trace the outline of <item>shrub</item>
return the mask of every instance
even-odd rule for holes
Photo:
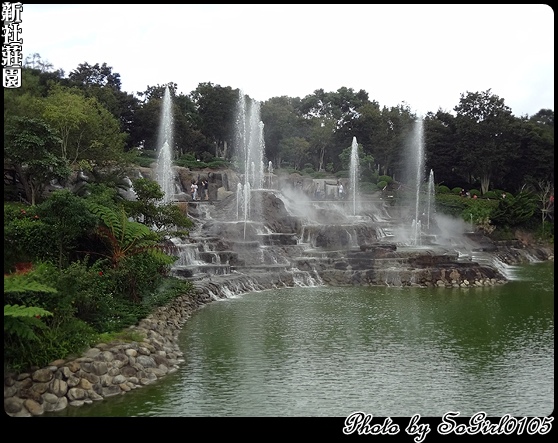
[[[481,193],[479,190],[475,189],[471,189],[469,192],[471,197],[475,195],[478,197],[482,194]]]
[[[393,178],[390,176],[386,175],[382,175],[378,177],[379,182],[384,182],[387,184],[389,184],[393,182]],[[380,188],[379,184],[378,182],[378,187]]]
[[[379,181],[377,184],[377,188],[381,190],[382,190],[386,187],[388,183],[385,181]]]
[[[337,172],[333,175],[338,178],[348,178],[349,176],[350,171],[346,170],[342,170]]]
[[[453,189],[452,187],[451,193],[453,194],[458,195],[462,192],[460,191],[464,188],[459,187],[455,187]]]
[[[444,185],[440,185],[436,187],[436,194],[449,194],[452,192],[449,187],[448,187]]]
[[[378,191],[378,187],[377,184],[373,183],[365,182],[366,183],[361,183],[359,187],[359,191],[363,194],[370,194],[374,193]]]
[[[310,167],[306,167],[300,172],[304,173],[302,174],[311,175],[315,173],[315,172],[314,168]]]

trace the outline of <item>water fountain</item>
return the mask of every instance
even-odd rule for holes
[[[269,177],[268,184],[268,188],[271,189],[273,188],[273,165],[271,161],[269,161],[268,166],[268,179]]]
[[[413,225],[412,244],[416,246],[421,244],[421,230],[422,226],[421,217],[422,213],[420,205],[421,201],[421,189],[424,177],[424,148],[423,125],[423,121],[421,117],[416,121],[410,148],[411,146],[411,152],[410,159],[412,160],[415,167],[415,180],[413,184],[415,195],[415,215],[413,221]]]
[[[163,199],[163,203],[168,203],[174,201],[175,189],[175,174],[172,167],[173,135],[173,127],[172,104],[169,87],[167,86],[164,93],[162,104],[162,111],[160,119],[159,131],[157,141],[157,145],[159,148],[157,159],[157,164],[155,173],[157,182],[164,193]]]
[[[202,289],[214,294],[232,287],[236,291],[295,285],[302,281],[336,286],[351,285],[373,286],[436,285],[442,286],[494,284],[504,278],[493,265],[460,260],[458,251],[453,244],[458,236],[455,220],[446,220],[434,212],[434,173],[430,171],[427,193],[424,184],[424,150],[422,120],[417,121],[410,146],[409,160],[409,201],[402,206],[410,212],[398,222],[390,214],[391,209],[386,201],[364,201],[358,198],[358,144],[355,136],[352,140],[350,170],[350,192],[352,196],[352,214],[346,208],[350,201],[312,201],[298,188],[272,189],[271,184],[272,164],[268,166],[270,188],[264,189],[263,144],[263,125],[259,120],[259,103],[249,100],[240,92],[236,124],[235,155],[243,172],[234,192],[211,205],[196,228],[191,231],[189,241],[199,242],[198,252],[209,251],[202,256],[198,254],[191,266],[184,264],[181,273],[174,274],[192,279]],[[199,262],[211,259],[206,266]],[[466,244],[469,249],[479,245]],[[392,235],[383,234],[393,229]]]
[[[240,89],[237,106],[236,127],[236,137],[234,149],[238,158],[241,163],[240,166],[243,171],[243,179],[241,185],[237,193],[242,192],[243,207],[244,211],[238,215],[243,217],[244,225],[244,232],[249,221],[258,221],[253,218],[261,209],[258,198],[252,198],[253,192],[264,188],[264,164],[263,160],[264,152],[264,147],[263,124],[260,119],[260,103],[254,100],[250,100]]]
[[[356,137],[353,137],[351,150],[350,165],[350,189],[352,197],[353,209],[353,216],[357,216],[357,201],[358,191],[359,169],[359,164],[358,145]]]
[[[432,219],[434,213],[435,191],[434,173],[432,169],[430,171],[427,189],[426,217],[427,226],[426,227],[427,231],[430,232],[431,219]]]

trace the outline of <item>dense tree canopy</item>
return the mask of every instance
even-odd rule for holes
[[[54,153],[69,164],[117,161],[122,151],[156,151],[164,91],[168,85],[172,98],[174,129],[174,159],[185,157],[206,161],[216,158],[232,160],[234,155],[235,127],[239,89],[202,82],[188,95],[178,94],[178,83],[149,86],[137,96],[121,91],[121,76],[105,63],[82,63],[65,78],[62,71],[53,71],[53,66],[36,55],[29,57],[23,70],[23,86],[17,90],[6,90],[4,119],[15,116],[44,120],[61,141]],[[440,109],[425,115],[424,136],[427,168],[433,170],[437,182],[452,186],[478,187],[484,193],[492,189],[519,190],[526,182],[554,181],[554,110],[542,109],[533,116],[515,117],[505,101],[490,90],[464,93],[451,113]],[[364,156],[375,161],[372,167],[379,174],[404,179],[408,140],[417,117],[405,103],[394,107],[382,107],[364,91],[343,87],[334,92],[317,89],[306,97],[274,97],[261,103],[260,110],[265,142],[264,162],[271,161],[275,168],[286,167],[335,173],[345,168],[339,156],[356,136]]]

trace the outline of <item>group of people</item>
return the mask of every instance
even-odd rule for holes
[[[193,201],[209,200],[208,187],[208,183],[207,179],[202,179],[199,186],[198,183],[199,179],[197,180],[193,180],[190,189],[190,193]]]

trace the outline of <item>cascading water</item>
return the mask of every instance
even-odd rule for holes
[[[350,183],[351,191],[353,206],[353,216],[357,215],[357,206],[358,188],[359,170],[359,166],[358,145],[356,137],[353,137],[351,150],[350,165]]]
[[[163,199],[163,203],[168,203],[173,201],[175,192],[175,174],[172,167],[173,131],[172,103],[169,89],[167,85],[164,93],[162,105],[162,111],[157,142],[159,149],[156,168],[156,180],[164,193]]]

